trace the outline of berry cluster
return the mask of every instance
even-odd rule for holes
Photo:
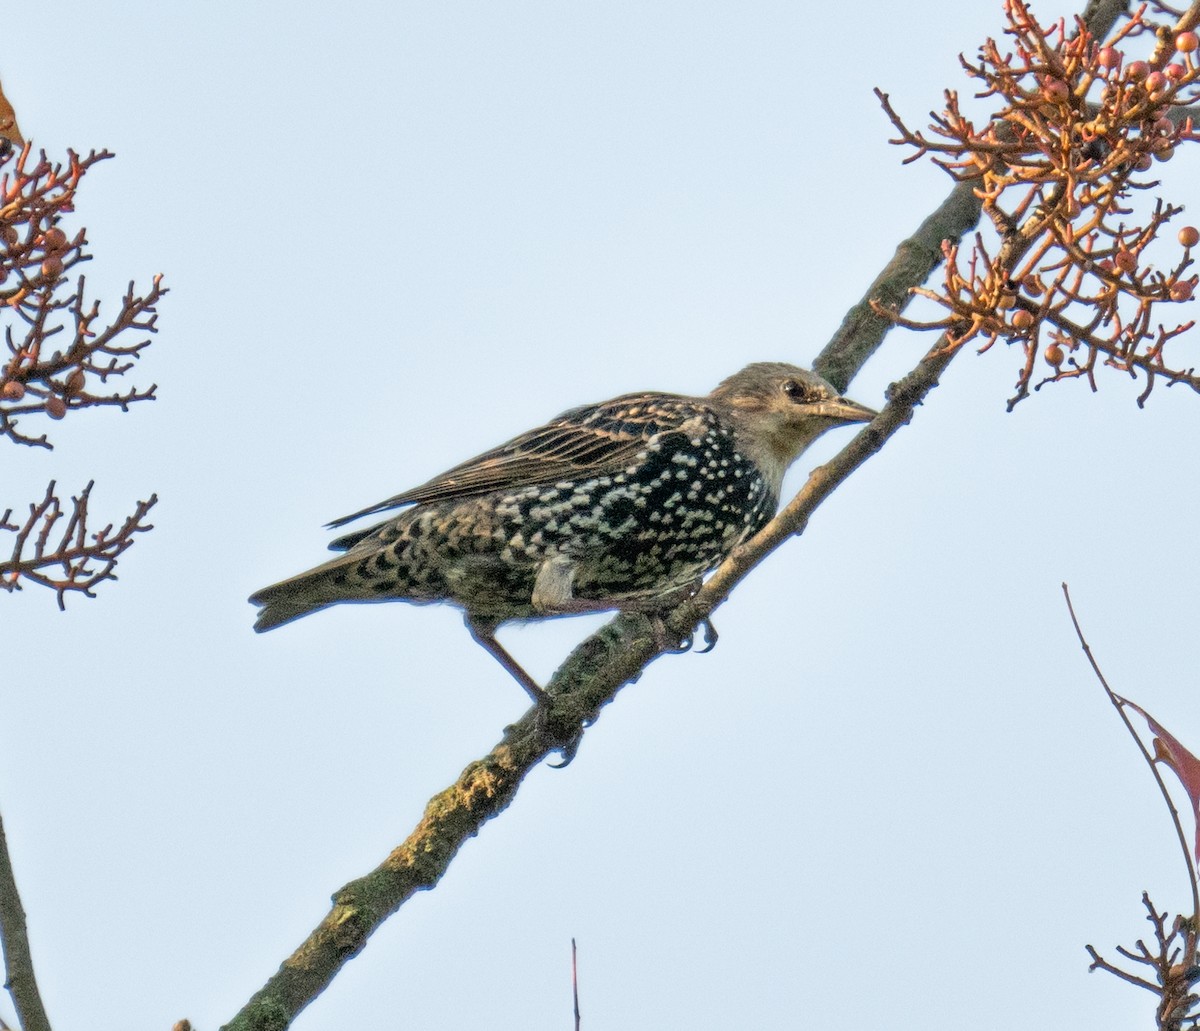
[[[1190,271],[1200,232],[1190,224],[1177,231],[1178,250],[1171,250],[1161,231],[1183,209],[1159,200],[1149,207],[1136,201],[1159,183],[1144,178],[1157,163],[1170,161],[1179,146],[1200,140],[1192,118],[1200,91],[1200,40],[1193,29],[1153,25],[1139,9],[1102,46],[1079,19],[1070,33],[1064,21],[1047,28],[1037,23],[1023,0],[1007,0],[1007,50],[989,38],[975,62],[961,60],[968,75],[982,84],[978,99],[996,98],[1000,107],[979,127],[965,112],[956,91],[946,91],[946,109],[933,116],[929,134],[909,131],[881,92],[883,107],[901,135],[892,142],[916,148],[908,161],[927,155],[958,181],[971,183],[996,234],[990,245],[979,233],[968,255],[950,242],[944,243],[945,275],[941,288],[915,291],[946,309],[943,317],[921,322],[898,318],[904,325],[945,332],[945,347],[955,349],[973,340],[982,352],[1001,339],[1021,346],[1025,356],[1009,408],[1047,382],[1084,377],[1095,387],[1094,373],[1101,363],[1147,380],[1138,404],[1144,402],[1158,377],[1200,389],[1200,379],[1192,367],[1168,364],[1165,345],[1192,327],[1191,320],[1162,325],[1157,307],[1191,302],[1200,278]],[[1149,34],[1158,41],[1148,59],[1130,60],[1127,52]],[[1051,371],[1041,382],[1033,383],[1039,353]]]
[[[88,260],[85,230],[69,236],[60,223],[73,210],[78,183],[92,166],[112,155],[94,151],[84,158],[71,151],[65,165],[49,163],[44,153],[35,161],[29,144],[14,145],[11,135],[0,139],[0,311],[7,354],[0,353],[0,436],[19,444],[51,448],[46,435],[30,436],[17,427],[19,416],[42,414],[56,420],[77,409],[104,405],[126,409],[131,402],[153,399],[156,387],[101,394],[102,385],[127,373],[150,340],[125,343],[129,331],[156,333],[156,303],[166,292],[156,275],[149,291],[137,296],[131,283],[117,315],[107,326],[99,327],[100,302],[85,303],[83,275],[70,287],[66,275],[79,263]],[[91,485],[65,503],[57,496],[53,481],[40,501],[29,504],[26,517],[15,520],[11,508],[0,515],[0,531],[10,554],[0,559],[0,590],[16,591],[29,582],[55,590],[60,608],[68,591],[91,596],[99,583],[115,578],[114,566],[138,534],[151,528],[145,519],[157,498],[144,501],[119,525],[92,531],[88,524]]]
[[[83,249],[87,241],[84,229],[70,237],[60,225],[63,215],[72,212],[78,183],[94,164],[111,156],[108,152],[93,152],[83,158],[71,151],[65,166],[49,162],[44,153],[35,161],[28,145],[18,150],[2,140],[0,155],[0,311],[11,319],[5,330],[6,358],[0,357],[0,435],[19,443],[51,447],[45,434],[30,436],[18,429],[18,417],[41,412],[53,419],[62,419],[70,410],[105,405],[126,409],[132,402],[153,399],[156,387],[111,393],[101,391],[106,383],[127,373],[149,340],[125,344],[124,337],[129,331],[155,333],[156,302],[166,293],[156,275],[148,292],[137,296],[131,283],[116,317],[107,326],[99,327],[100,303],[84,301],[84,277],[80,275],[71,289],[66,273],[90,257]],[[66,328],[68,337],[57,347],[49,342]]]

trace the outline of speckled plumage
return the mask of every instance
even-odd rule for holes
[[[345,555],[255,594],[250,600],[261,607],[255,630],[264,631],[334,603],[402,600],[420,604],[445,601],[463,608],[471,631],[530,689],[531,684],[490,636],[501,622],[609,608],[652,608],[674,593],[691,588],[738,544],[764,526],[776,510],[783,473],[800,452],[824,430],[840,423],[865,421],[875,413],[843,398],[815,374],[781,363],[758,363],[729,378],[705,398],[656,393],[633,394],[572,410],[405,493],[334,522],[332,526],[404,506],[404,510],[380,524],[342,536],[330,545]]]

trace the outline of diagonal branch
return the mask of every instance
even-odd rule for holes
[[[466,767],[455,783],[431,799],[419,824],[379,867],[335,892],[331,910],[311,934],[222,1031],[281,1031],[327,987],[344,964],[364,948],[371,934],[418,891],[434,888],[461,847],[510,804],[525,776],[556,750],[571,756],[583,732],[625,684],[633,682],[664,649],[648,615],[623,612],[577,647],[554,675],[546,689],[554,701],[549,714],[530,709],[488,754]],[[800,493],[758,534],[735,551],[694,596],[663,616],[669,629],[685,636],[719,606],[740,580],[782,542],[802,532],[811,514],[844,480],[908,422],[959,349],[945,335],[911,372],[890,388],[888,402],[878,416],[827,464],[813,471]],[[878,310],[898,311],[943,258],[942,240],[960,238],[977,224],[981,206],[969,187],[956,186],[940,207],[904,242],[817,360],[816,369],[843,390],[895,323]],[[1129,5],[1128,0],[1091,0],[1084,16],[1094,34],[1104,36]],[[996,260],[1015,269],[1034,237],[1016,230],[1006,239]]]
[[[641,613],[622,613],[577,647],[546,686],[554,705],[548,715],[531,708],[487,755],[467,767],[454,784],[433,798],[415,830],[376,870],[346,885],[333,896],[333,907],[321,924],[223,1030],[258,1031],[283,1028],[332,981],[343,964],[359,952],[379,925],[415,893],[435,887],[462,845],[509,805],[525,776],[556,750],[572,755],[581,735],[625,684],[635,681],[648,664],[664,652],[660,634],[656,634],[650,617]],[[815,470],[802,490],[767,526],[726,560],[696,594],[664,617],[669,628],[683,636],[715,610],[744,576],[785,540],[801,532],[811,514],[829,494],[907,422],[957,352],[943,340],[905,378],[890,388],[890,399],[878,416],[827,464]],[[882,288],[903,294],[930,271],[919,262],[893,262],[891,274],[876,281]],[[854,350],[862,357],[842,364],[852,375],[882,338],[877,325],[865,325],[866,343],[855,333],[842,333],[843,346]],[[1021,237],[1012,238],[1008,260],[1020,260]],[[842,352],[826,350],[835,363]]]
[[[22,1031],[52,1031],[42,1002],[35,979],[24,911],[16,886],[2,822],[0,820],[0,941],[3,947],[6,979],[5,986],[10,993]]]
[[[838,330],[816,359],[813,368],[840,391],[845,391],[853,377],[880,345],[896,321],[879,310],[898,313],[911,301],[911,290],[922,284],[944,259],[942,241],[960,239],[975,228],[981,215],[982,203],[971,183],[957,183],[939,207],[924,220],[915,233],[898,246],[892,258],[872,283],[861,300],[850,309]]]
[[[625,684],[632,682],[663,649],[656,639],[651,618],[641,613],[623,613],[577,647],[545,688],[554,699],[551,713],[540,716],[535,706],[525,713],[488,755],[468,766],[453,785],[431,799],[416,830],[374,871],[346,885],[333,896],[333,908],[311,935],[225,1029],[235,1031],[283,1028],[327,986],[346,961],[359,952],[379,925],[415,893],[435,886],[463,844],[509,805],[525,776],[555,750],[573,751],[575,740]],[[955,351],[946,350],[927,356],[897,388],[879,416],[830,462],[814,471],[805,487],[768,526],[727,560],[696,595],[665,617],[669,627],[684,634],[718,606],[738,582],[779,543],[798,532],[821,502],[911,417],[913,409],[934,385]]]

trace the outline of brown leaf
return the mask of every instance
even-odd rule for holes
[[[1132,708],[1146,720],[1155,736],[1153,743],[1155,760],[1161,762],[1175,772],[1191,802],[1196,829],[1195,834],[1194,852],[1198,863],[1200,863],[1200,760],[1172,735],[1167,731],[1147,712],[1135,703],[1127,699],[1122,699],[1122,703]]]
[[[5,138],[11,141],[18,147],[23,147],[25,142],[17,123],[15,111],[3,91],[2,85],[0,85],[0,138]]]

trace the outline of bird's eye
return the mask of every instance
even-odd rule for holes
[[[783,382],[783,390],[790,400],[797,403],[804,402],[807,398],[807,391],[804,385],[795,380],[790,379]]]

